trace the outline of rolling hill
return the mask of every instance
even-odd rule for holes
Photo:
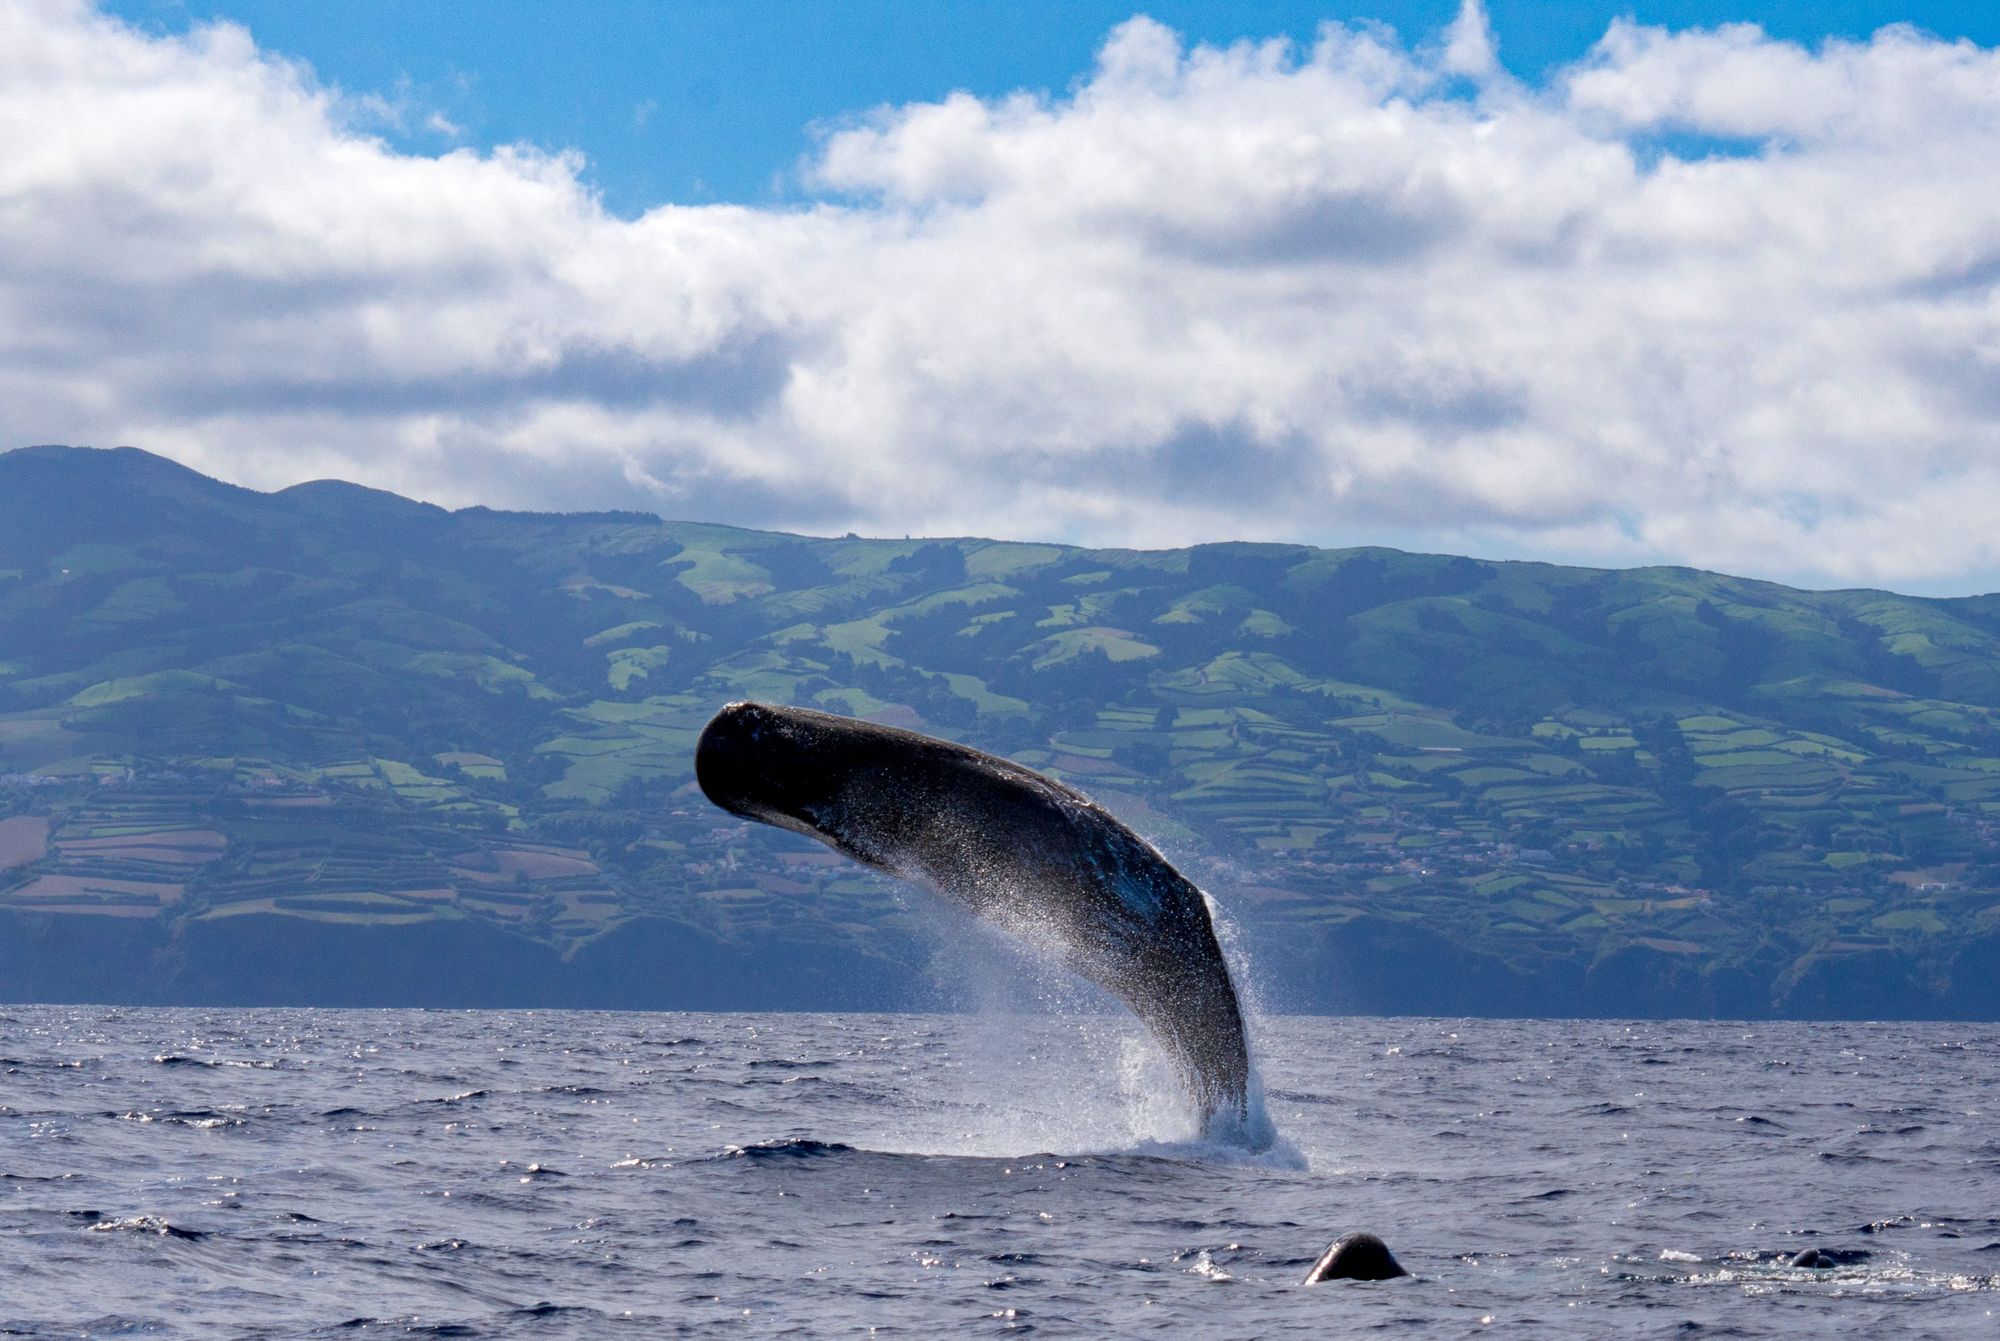
[[[963,539],[821,539],[615,514],[455,513],[340,482],[252,493],[138,451],[33,447],[0,455],[0,999],[829,1008],[949,1003],[926,966],[965,925],[807,842],[734,823],[692,789],[690,747],[710,712],[734,697],[803,703],[917,727],[1008,754],[1080,785],[1153,839],[1220,901],[1267,1004],[1292,1009],[1526,1014],[2000,1016],[2000,597],[1928,600],[1875,591],[1810,592],[1680,568],[1607,571],[1357,549],[1231,543],[1149,553]]]

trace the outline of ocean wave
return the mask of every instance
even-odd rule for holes
[[[141,1215],[112,1220],[100,1220],[88,1226],[88,1232],[109,1233],[138,1233],[191,1241],[198,1241],[208,1237],[208,1233],[174,1225],[161,1216]]]
[[[887,1152],[862,1151],[856,1147],[838,1142],[825,1142],[809,1138],[771,1139],[746,1146],[728,1145],[717,1159],[741,1159],[756,1164],[795,1160],[810,1160],[859,1154],[879,1154]]]

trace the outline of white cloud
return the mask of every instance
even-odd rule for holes
[[[1458,15],[1446,30],[1441,65],[1446,71],[1478,79],[1490,78],[1499,71],[1497,51],[1489,19],[1482,0],[1464,0]]]
[[[806,208],[668,207],[628,221],[604,213],[571,158],[518,150],[405,156],[369,136],[355,106],[226,25],[155,39],[64,0],[15,0],[0,15],[0,442],[130,442],[259,487],[336,474],[450,503],[623,507],[822,530],[981,533],[1149,545],[1235,537],[1354,541],[1614,562],[1662,559],[1791,578],[1968,586],[2000,574],[2000,200],[1989,164],[2000,123],[2000,55],[1899,29],[1806,50],[1744,26],[1678,33],[1618,22],[1583,63],[1532,89],[1500,72],[1479,6],[1414,54],[1380,31],[1328,25],[1309,51],[1276,42],[1193,49],[1149,19],[1122,24],[1074,93],[888,107],[826,137],[805,173],[819,200]]]

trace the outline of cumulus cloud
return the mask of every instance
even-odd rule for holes
[[[1248,536],[1619,562],[1666,560],[1818,582],[1991,585],[2000,566],[2000,207],[1989,160],[2000,131],[2000,54],[1899,29],[1806,49],[1744,25],[1680,32],[1616,22],[1582,62],[1530,87],[1503,73],[1481,7],[1412,48],[1381,29],[1327,24],[1307,49],[1276,41],[1194,48],[1144,17],[1119,26],[1071,92],[884,107],[824,136],[806,166],[804,207],[667,206],[630,220],[609,216],[579,179],[579,160],[518,149],[401,155],[371,136],[357,106],[227,24],[150,37],[70,0],[14,0],[0,14],[0,442],[131,442],[258,487],[335,474],[451,504],[616,506],[804,529],[983,534],[1151,545]]]

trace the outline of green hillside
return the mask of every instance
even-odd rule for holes
[[[918,727],[1006,753],[1082,786],[1159,843],[1221,900],[1274,1004],[1313,1008],[1568,1013],[1998,1014],[2000,998],[2000,597],[1932,601],[1873,591],[1810,592],[1683,569],[1603,571],[1354,549],[1235,544],[1146,553],[971,540],[814,539],[618,514],[453,513],[338,482],[258,495],[139,452],[32,448],[0,455],[0,997],[69,992],[146,1000],[232,993],[430,1000],[417,982],[444,952],[467,999],[636,1004],[862,1004],[919,996],[936,914],[810,843],[732,822],[692,789],[691,745],[708,714],[733,697],[802,703]]]

